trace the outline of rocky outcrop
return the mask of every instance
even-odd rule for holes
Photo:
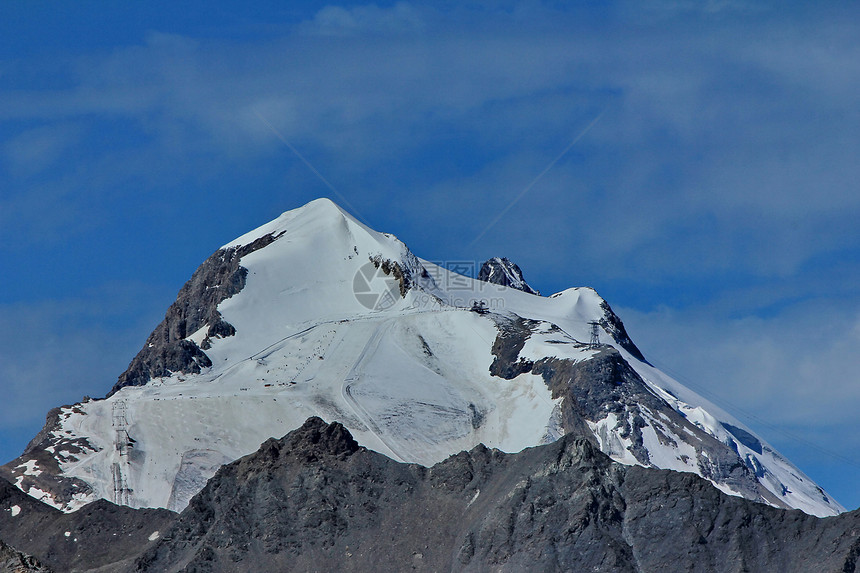
[[[313,418],[283,438],[267,440],[255,453],[222,467],[179,516],[166,510],[136,510],[99,500],[72,514],[62,514],[0,480],[0,561],[24,571],[195,571],[222,572],[255,571],[614,571],[618,572],[667,571],[727,572],[756,571],[857,573],[860,553],[860,510],[822,519],[794,510],[784,510],[723,494],[694,474],[616,464],[585,439],[570,434],[553,443],[509,455],[480,445],[431,467],[399,463],[358,445],[343,425]]]
[[[404,298],[410,289],[425,282],[432,282],[432,279],[417,257],[404,247],[404,251],[401,255],[401,261],[392,260],[385,258],[380,254],[369,256],[369,261],[378,269],[386,275],[390,275],[397,281],[399,290],[400,297]]]
[[[492,348],[494,359],[489,370],[492,375],[510,380],[525,372],[541,376],[555,399],[561,398],[561,426],[565,433],[585,438],[602,449],[605,453],[623,458],[627,453],[616,449],[623,448],[641,465],[652,466],[649,452],[644,443],[643,430],[649,425],[661,442],[675,446],[681,441],[696,453],[689,471],[697,470],[700,475],[718,484],[729,487],[749,499],[771,503],[780,506],[785,504],[758,481],[757,467],[753,459],[742,459],[731,446],[720,441],[690,422],[651,390],[639,375],[614,348],[604,345],[594,348],[593,356],[579,361],[566,358],[546,357],[534,362],[518,356],[526,341],[539,326],[540,322],[521,318],[496,315],[494,319],[499,331]],[[605,438],[599,439],[593,429],[600,421],[613,420],[611,429],[624,441],[617,444]],[[586,349],[589,345],[579,343],[579,347]],[[561,330],[551,324],[550,329]]]
[[[511,380],[520,374],[531,371],[534,366],[534,362],[519,358],[520,352],[533,331],[540,323],[536,321],[519,317],[509,317],[495,314],[494,321],[499,331],[491,349],[494,359],[489,368],[491,375]]]
[[[73,513],[65,514],[23,493],[11,484],[0,479],[0,540],[20,551],[36,557],[32,561],[44,569],[25,569],[21,571],[88,571],[98,569],[102,571],[114,571],[121,566],[125,566],[170,525],[176,517],[175,513],[161,509],[133,509],[101,500],[88,505]]]
[[[509,287],[531,294],[540,296],[540,292],[528,285],[523,276],[521,269],[514,263],[506,258],[493,257],[482,264],[478,274],[478,280]]]
[[[430,468],[399,463],[357,445],[341,424],[312,419],[283,439],[267,441],[258,452],[222,468],[158,542],[146,549],[129,571],[378,571],[695,571],[712,571],[856,572],[860,540],[860,512],[823,519],[726,496],[693,474],[617,465],[586,440],[568,435],[555,443],[508,455],[479,445]]]
[[[168,309],[164,319],[149,336],[142,349],[131,362],[127,370],[120,375],[109,396],[126,386],[140,386],[157,377],[169,376],[172,372],[199,373],[202,368],[211,366],[211,361],[204,351],[209,348],[211,339],[235,335],[235,328],[223,319],[217,309],[220,303],[241,291],[245,285],[247,269],[239,265],[241,258],[274,242],[280,235],[268,234],[244,246],[218,250],[201,265],[179,292],[176,300]],[[187,338],[203,329],[207,329],[200,345]]]
[[[0,467],[0,477],[16,484],[24,492],[49,492],[58,506],[66,506],[76,498],[85,498],[93,492],[91,486],[79,478],[62,475],[59,460],[75,462],[78,455],[96,451],[95,447],[84,438],[70,438],[58,432],[61,417],[68,416],[70,411],[77,406],[63,406],[51,410],[46,417],[46,422],[43,428],[30,442],[21,456]]]
[[[598,321],[601,327],[612,336],[616,343],[626,350],[634,357],[642,362],[649,364],[642,353],[629,336],[622,321],[614,312],[606,301],[602,301],[600,305],[605,315]]]
[[[45,567],[34,557],[21,553],[0,540],[0,571],[11,573],[47,573],[51,571]]]

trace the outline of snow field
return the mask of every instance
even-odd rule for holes
[[[370,308],[355,294],[355,279],[374,259],[395,261],[404,269],[418,262],[396,238],[369,230],[327,200],[316,200],[236,239],[224,247],[242,246],[270,233],[279,239],[241,259],[248,272],[245,289],[218,305],[223,318],[236,328],[236,336],[213,340],[206,352],[214,365],[197,375],[174,374],[141,387],[126,387],[108,399],[87,402],[64,410],[57,438],[87,438],[93,449],[69,458],[57,455],[65,475],[82,478],[96,490],[92,496],[75,499],[65,510],[75,509],[99,496],[134,506],[182,508],[221,463],[252,453],[268,437],[281,437],[313,415],[342,422],[362,445],[398,460],[429,465],[480,443],[512,453],[560,437],[559,400],[554,401],[541,377],[526,373],[510,381],[489,375],[492,345],[498,332],[491,316],[468,312],[474,300],[484,300],[497,315],[543,321],[519,354],[530,361],[553,356],[579,361],[589,359],[595,351],[582,344],[590,339],[589,322],[604,319],[603,299],[591,288],[572,288],[546,298],[464,277],[423,260],[431,279],[412,276],[420,285],[381,309]],[[741,458],[761,467],[761,482],[788,504],[821,516],[843,510],[836,502],[825,503],[816,485],[763,441],[760,453],[746,446],[724,424],[749,432],[743,424],[668,376],[617,347],[609,334],[601,331],[601,343],[613,345],[646,382],[651,391],[704,432],[735,448]],[[695,472],[695,450],[651,415],[642,435],[653,466]],[[619,437],[619,421],[613,412],[600,420],[586,420],[604,452],[623,464],[636,464],[629,439]],[[188,338],[200,344],[206,335],[203,328]],[[33,488],[33,496],[50,496]],[[123,443],[122,430],[133,442]],[[25,472],[40,471],[34,463]]]

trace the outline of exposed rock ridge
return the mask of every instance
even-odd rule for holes
[[[380,254],[369,256],[369,260],[376,268],[381,270],[384,274],[393,276],[398,281],[400,297],[404,298],[410,289],[425,282],[433,282],[432,278],[424,266],[420,263],[419,259],[404,246],[401,260],[397,261],[385,258]]]
[[[522,271],[515,263],[504,257],[493,257],[482,264],[478,274],[478,280],[509,287],[531,294],[540,296],[540,292],[530,286],[523,277]]]
[[[797,510],[787,511],[724,495],[696,475],[614,464],[587,440],[568,435],[554,443],[509,455],[480,445],[429,468],[398,462],[356,445],[342,425],[313,419],[281,440],[270,440],[256,453],[223,467],[158,541],[145,550],[128,571],[242,571],[246,570],[415,571],[703,571],[856,572],[860,511],[821,520]]]
[[[99,450],[84,438],[71,438],[59,433],[61,418],[68,416],[76,406],[66,406],[50,409],[43,428],[30,442],[21,456],[0,467],[0,477],[16,484],[24,492],[34,491],[49,492],[58,506],[66,506],[76,498],[84,498],[92,494],[92,487],[84,481],[75,477],[69,477],[62,474],[59,461],[76,461],[78,455]]]
[[[36,558],[22,553],[0,540],[0,570],[10,573],[36,573],[43,572],[47,573],[51,571],[42,565]]]
[[[175,513],[161,509],[133,509],[101,500],[92,503],[73,513],[65,514],[21,492],[11,484],[0,479],[0,540],[22,553],[34,556],[32,561],[25,555],[22,562],[37,568],[19,570],[24,571],[115,571],[137,555],[156,538],[155,532],[164,532],[176,517]],[[2,568],[4,558],[0,557],[0,571],[15,571],[19,569]]]
[[[626,350],[633,356],[644,363],[649,364],[642,353],[629,336],[620,318],[614,312],[605,300],[599,304],[604,312],[604,317],[599,322],[601,326],[607,331],[620,346]]]
[[[235,328],[223,319],[217,309],[220,303],[240,292],[245,285],[248,270],[239,265],[241,258],[272,243],[284,233],[265,235],[246,245],[218,250],[205,261],[179,291],[176,301],[169,307],[163,320],[149,336],[144,346],[131,362],[127,370],[121,374],[108,397],[123,387],[144,385],[153,378],[167,376],[172,372],[199,373],[202,368],[211,366],[211,361],[204,351],[210,347],[210,339],[235,335]],[[204,327],[208,327],[200,346],[187,338]]]
[[[644,444],[643,429],[649,425],[662,443],[677,445],[681,441],[696,452],[689,471],[696,470],[704,477],[739,492],[748,499],[768,502],[780,506],[786,505],[758,481],[757,472],[762,468],[752,459],[741,459],[736,450],[701,430],[654,393],[616,349],[602,345],[594,356],[581,361],[548,357],[535,362],[519,357],[520,350],[539,325],[537,321],[495,315],[494,319],[500,329],[491,351],[496,356],[489,369],[492,375],[510,379],[527,372],[542,376],[554,399],[561,398],[561,425],[565,433],[583,437],[602,449],[605,453],[623,458],[626,450],[639,464],[653,466],[648,451]],[[617,430],[622,442],[616,442],[594,431],[602,420],[605,425],[610,419],[614,420],[612,430]],[[575,343],[578,347],[589,348],[587,344]]]

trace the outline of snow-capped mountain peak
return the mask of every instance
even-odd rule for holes
[[[534,289],[524,280],[522,272],[518,265],[506,258],[493,257],[482,264],[478,274],[478,280],[509,287],[531,294],[540,296],[540,292]]]
[[[361,444],[397,460],[430,465],[479,443],[513,453],[573,433],[586,438],[619,462],[697,473],[728,493],[820,515],[836,514],[844,509],[748,428],[647,363],[608,304],[591,288],[575,288],[544,298],[520,289],[466,277],[418,258],[397,238],[370,229],[324,198],[287,213],[223,246],[199,267],[106,398],[55,409],[41,433],[21,457],[2,468],[5,475],[22,490],[69,511],[102,497],[131,506],[182,509],[219,466],[256,450],[266,438],[285,435],[312,416],[343,423]]]

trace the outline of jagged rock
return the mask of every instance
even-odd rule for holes
[[[494,341],[491,351],[495,358],[489,368],[490,374],[507,379],[512,379],[520,374],[531,371],[534,366],[533,362],[518,357],[532,331],[539,323],[538,321],[530,320],[519,317],[495,316],[495,320],[499,333]]]
[[[608,332],[619,345],[640,361],[650,364],[629,336],[620,318],[614,312],[606,301],[602,301],[600,306],[604,313],[604,317],[599,322],[600,326]]]
[[[217,309],[218,304],[240,292],[245,286],[247,270],[239,265],[241,258],[274,242],[280,235],[267,234],[249,244],[236,248],[220,249],[211,255],[194,273],[189,281],[180,289],[176,301],[169,307],[163,320],[149,336],[144,346],[131,362],[127,370],[121,374],[108,397],[123,387],[144,385],[153,378],[167,376],[172,372],[199,373],[202,368],[211,366],[211,361],[203,350],[208,349],[212,337],[226,337],[235,335],[235,328],[223,319]],[[200,346],[187,338],[204,327],[208,327]]]
[[[694,474],[615,464],[587,440],[569,435],[553,443],[509,455],[480,445],[429,468],[399,463],[358,445],[343,425],[312,418],[282,439],[266,441],[257,452],[221,468],[179,517],[165,510],[133,510],[100,500],[73,514],[62,514],[0,481],[0,558],[23,571],[224,571],[526,571],[704,571],[856,572],[860,550],[860,510],[822,520],[797,510],[783,510],[725,495]]]
[[[270,440],[256,453],[222,468],[164,535],[138,558],[129,571],[378,571],[658,571],[857,571],[857,556],[860,551],[860,511],[821,520],[798,511],[783,510],[724,495],[696,475],[615,464],[587,440],[568,436],[554,443],[509,455],[480,445],[430,468],[397,462],[357,445],[342,425],[313,418],[281,440]]]
[[[702,476],[729,487],[749,499],[768,502],[781,507],[785,505],[756,479],[757,468],[753,461],[740,458],[736,450],[719,441],[690,422],[655,394],[616,349],[608,346],[599,346],[591,358],[579,361],[549,357],[533,362],[518,356],[527,340],[542,323],[518,317],[494,316],[499,331],[492,348],[495,358],[489,369],[492,375],[510,380],[525,372],[542,376],[554,399],[562,398],[560,417],[564,433],[585,438],[608,454],[622,458],[627,455],[621,448],[629,452],[638,464],[652,466],[648,450],[644,445],[643,429],[650,424],[661,440],[686,443],[696,454],[695,464]],[[607,417],[611,413],[616,421],[612,430],[620,430],[617,435],[629,442],[627,446],[609,439],[609,435],[596,437],[592,427]],[[548,328],[558,330],[554,324]]]
[[[102,568],[101,571],[112,571],[137,555],[154,540],[156,531],[164,532],[176,517],[175,513],[161,509],[133,509],[99,500],[73,513],[65,514],[23,493],[5,480],[0,480],[0,539],[17,550],[35,556],[37,564],[45,568],[32,570],[86,571]]]
[[[539,291],[534,289],[526,283],[521,270],[516,264],[506,258],[493,257],[482,264],[478,274],[478,280],[509,287],[531,294],[540,295]]]
[[[41,572],[48,573],[51,571],[42,565],[37,559],[29,555],[24,554],[16,550],[2,541],[0,541],[0,571],[11,573],[39,573]]]
[[[42,492],[51,492],[54,502],[61,506],[72,502],[75,498],[91,494],[92,490],[90,485],[78,478],[63,475],[57,459],[47,447],[72,457],[87,451],[97,451],[85,438],[56,437],[51,433],[59,429],[62,408],[70,408],[70,405],[51,409],[46,417],[46,422],[42,430],[30,441],[23,454],[18,458],[0,467],[0,477],[17,484],[20,489],[25,492],[32,490]],[[38,472],[28,472],[28,464],[39,468]]]

